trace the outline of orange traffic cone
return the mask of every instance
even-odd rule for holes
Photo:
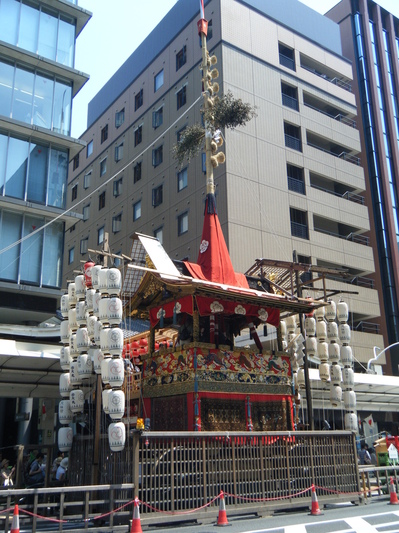
[[[14,508],[13,518],[11,528],[10,533],[20,533],[19,520],[19,513],[18,504],[16,504]]]
[[[230,525],[228,522],[226,514],[226,510],[224,496],[223,490],[220,494],[220,500],[219,511],[218,515],[217,526],[226,526]]]
[[[392,476],[390,479],[389,491],[390,493],[390,502],[388,503],[396,505],[399,504],[398,497],[397,498],[396,488]]]
[[[132,522],[131,529],[130,533],[142,533],[141,523],[140,519],[139,508],[139,501],[137,497],[134,502],[134,510]]]
[[[309,514],[314,515],[318,515],[322,514],[321,511],[320,511],[314,484],[311,488],[312,492],[312,496],[311,513]]]

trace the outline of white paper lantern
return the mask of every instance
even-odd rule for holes
[[[93,299],[96,292],[94,288],[88,288],[86,291],[86,299],[85,297],[86,307],[88,312],[91,313],[93,312]]]
[[[61,342],[66,345],[69,344],[69,339],[72,332],[69,326],[69,321],[67,320],[63,320],[60,325],[60,334]]]
[[[100,265],[97,265],[93,266],[91,271],[92,279],[92,285],[95,290],[98,290],[99,288],[99,273],[102,268],[102,266]]]
[[[330,371],[331,377],[331,383],[335,385],[340,385],[342,381],[342,370],[340,366],[336,364],[332,364],[331,367]]]
[[[304,370],[303,368],[299,368],[297,375],[297,380],[299,389],[305,389],[305,377]]]
[[[291,368],[293,373],[296,373],[298,371],[299,367],[299,365],[296,357],[292,357],[290,363],[291,361]]]
[[[290,334],[294,334],[296,329],[296,321],[294,316],[290,316],[285,319],[285,320],[287,328],[287,333]]]
[[[321,363],[319,366],[319,376],[321,381],[326,382],[329,380],[330,376],[330,371],[329,373],[330,368],[328,363]]]
[[[316,335],[319,342],[324,342],[327,338],[327,325],[325,321],[321,320],[316,323]]]
[[[99,292],[95,292],[93,296],[93,314],[99,318],[99,307],[101,299],[101,293]]]
[[[338,326],[336,322],[328,322],[327,325],[327,337],[330,343],[331,342],[337,342],[339,337],[338,330]]]
[[[108,269],[106,268],[102,268],[99,272],[99,280],[98,289],[100,292],[102,296],[109,295],[108,291],[107,280]]]
[[[60,351],[60,365],[62,369],[62,370],[69,371],[70,367],[70,363],[74,360],[70,354],[70,350],[69,346],[63,346]]]
[[[107,273],[107,283],[108,291],[111,296],[116,296],[120,293],[122,285],[122,279],[121,272],[116,268],[110,268]]]
[[[87,313],[86,302],[84,301],[78,301],[76,305],[76,319],[79,327],[80,326],[86,326],[87,320]]]
[[[336,305],[334,301],[332,300],[331,299],[325,309],[325,317],[328,322],[332,322],[335,320],[336,316]]]
[[[319,342],[317,346],[317,353],[320,359],[323,363],[328,361],[328,346],[329,346],[327,342]]]
[[[331,364],[334,363],[338,363],[340,359],[340,345],[336,343],[331,343],[328,348],[329,356],[329,360]]]
[[[349,344],[351,339],[351,331],[349,325],[345,323],[346,324],[340,324],[339,327],[339,338],[342,344]]]
[[[286,351],[288,346],[288,344],[287,340],[282,340],[282,347],[283,351]]]
[[[344,388],[351,389],[353,389],[354,385],[354,372],[352,368],[347,368],[346,366],[343,370],[343,382]]]
[[[121,390],[112,390],[109,396],[108,401],[108,405],[109,413],[110,417],[114,420],[120,420],[124,416],[125,410],[125,393]]]
[[[104,355],[108,354],[117,355],[121,355],[123,348],[123,331],[119,328],[102,328],[100,335],[100,345]]]
[[[75,332],[78,328],[77,318],[76,311],[76,307],[73,307],[69,310],[68,314],[69,326],[71,328],[72,332]]]
[[[316,354],[317,352],[317,339],[314,337],[307,337],[305,342],[306,352],[308,356],[311,356]]]
[[[97,346],[100,346],[101,340],[101,332],[103,328],[101,321],[97,319],[97,320],[94,325],[94,341]]]
[[[344,406],[346,410],[351,411],[355,410],[356,408],[356,395],[354,391],[344,391],[343,396]]]
[[[68,427],[63,427],[58,430],[58,449],[62,452],[68,452],[72,449],[73,437],[73,432],[72,428]]]
[[[68,294],[61,295],[60,306],[61,313],[64,318],[68,318],[69,304],[69,299]]]
[[[64,399],[66,400],[61,400],[58,407],[58,419],[61,425],[66,425],[73,421],[73,414],[70,408],[70,400]]]
[[[349,317],[349,313],[348,306],[345,302],[341,301],[337,304],[337,319],[340,324],[347,322]]]
[[[125,425],[121,422],[117,422],[115,423],[111,423],[108,429],[108,434],[110,449],[115,452],[123,450],[125,446],[126,434]]]
[[[83,379],[88,379],[92,374],[92,369],[93,369],[91,357],[88,353],[83,353],[81,354],[80,354],[77,360],[79,376]]]
[[[70,373],[68,372],[60,374],[59,382],[59,386],[60,396],[64,398],[69,398],[69,394],[71,389],[70,378]]]
[[[84,409],[84,394],[82,390],[78,389],[75,389],[70,392],[70,408],[73,413],[82,413]]]
[[[121,298],[113,297],[108,298],[107,313],[108,322],[112,325],[118,326],[121,322],[123,317],[123,310]]]
[[[68,288],[69,307],[75,306],[77,301],[75,287],[75,283],[71,282],[73,283],[69,283]]]
[[[86,299],[85,298],[85,288],[86,290],[84,275],[79,275],[75,277],[75,290],[77,301]]]
[[[325,314],[325,308],[323,307],[319,307],[314,311],[314,315],[316,319],[317,322],[322,321],[323,321]]]
[[[298,390],[298,383],[297,376],[297,372],[293,372],[293,379],[294,391]]]
[[[287,326],[285,321],[283,320],[279,322],[281,323],[280,324],[281,336],[284,337],[287,335]]]
[[[345,414],[345,419],[344,417],[345,425],[345,429],[351,431],[357,432],[358,428],[358,424],[357,415],[356,413],[351,412]]]
[[[90,341],[88,331],[86,327],[81,327],[77,330],[76,335],[76,346],[79,353],[87,351],[90,345]]]
[[[98,319],[95,315],[89,315],[87,319],[87,327],[89,338],[93,343],[94,341],[95,328],[95,324],[98,320]]]
[[[353,357],[352,350],[351,346],[345,345],[341,347],[341,360],[343,365],[346,366],[351,366],[353,361]]]
[[[109,357],[105,357],[101,363],[101,373],[102,381],[104,384],[108,384],[109,382],[110,375],[109,374],[109,363],[111,362],[111,358]]]
[[[309,336],[315,336],[316,332],[316,320],[312,317],[306,317],[305,320],[305,325],[306,335]]]
[[[113,387],[121,387],[124,382],[124,362],[122,358],[118,357],[118,358],[111,359],[108,369],[109,375],[109,384]]]
[[[109,397],[112,392],[112,389],[104,389],[102,392],[102,403],[104,412],[107,414],[109,413]]]
[[[95,373],[97,374],[101,374],[101,364],[104,359],[104,356],[100,348],[95,348],[93,351],[93,368]]]
[[[82,383],[82,379],[78,372],[78,365],[77,361],[73,361],[70,365],[70,383],[72,387],[79,385]]]
[[[330,389],[330,401],[332,405],[333,406],[337,407],[341,405],[342,399],[342,387],[331,384]]]
[[[76,360],[79,354],[79,352],[77,348],[77,344],[76,333],[72,333],[70,336],[69,340],[70,354],[74,361],[75,360]]]

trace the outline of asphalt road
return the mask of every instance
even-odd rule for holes
[[[228,523],[228,533],[331,533],[335,532],[344,533],[388,533],[399,532],[399,505],[389,505],[389,498],[360,505],[335,505],[321,510],[322,515],[312,515],[307,511],[300,511],[281,513],[272,516],[259,518],[253,517],[229,519],[228,509],[225,510]],[[215,524],[200,524],[190,523],[184,526],[173,525],[157,527],[150,525],[142,525],[143,533],[153,531],[160,533],[169,533],[173,531],[180,533],[215,533]]]

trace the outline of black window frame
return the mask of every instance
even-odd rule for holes
[[[154,168],[155,168],[162,164],[163,162],[163,144],[160,145],[152,150],[152,164]]]
[[[99,195],[99,211],[105,208],[106,191],[102,191]]]
[[[177,111],[187,103],[187,85],[183,85],[180,90],[176,93],[176,97]]]
[[[106,124],[101,130],[101,144],[103,144],[108,138],[108,124]]]
[[[142,174],[142,162],[137,162],[133,169],[133,177],[134,183],[136,183],[141,180]]]
[[[152,116],[152,125],[155,130],[163,124],[163,108],[164,106],[163,105],[157,109],[153,111]]]
[[[76,184],[72,187],[71,192],[71,200],[72,202],[77,199],[78,191],[78,184]]]
[[[177,216],[178,228],[178,236],[179,236],[183,235],[188,232],[188,211],[186,211]],[[186,217],[187,219],[187,229],[183,231],[181,231],[182,227],[182,222]]]
[[[152,205],[154,208],[157,207],[163,203],[163,183],[152,189]]]
[[[122,193],[123,176],[113,181],[113,196],[116,197],[120,196]]]
[[[139,125],[134,131],[134,145],[135,147],[141,143],[142,141],[142,125]]]
[[[116,111],[115,116],[115,128],[117,129],[122,126],[125,120],[125,108],[123,108],[119,111]]]
[[[176,71],[177,71],[184,66],[183,65],[187,62],[187,58],[186,51],[187,50],[186,45],[184,45],[181,50],[179,50],[176,54]]]
[[[139,89],[141,90],[135,95],[135,111],[137,111],[143,104],[143,89]]]

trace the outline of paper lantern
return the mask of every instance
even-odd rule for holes
[[[70,363],[74,360],[73,359],[70,354],[70,350],[69,346],[63,346],[60,351],[60,365],[62,369],[62,370],[69,371],[70,367]]]
[[[63,427],[58,430],[58,449],[62,452],[68,452],[72,449],[73,437],[73,432],[72,428],[68,427]]]
[[[340,324],[338,329],[339,331],[339,338],[343,345],[344,344],[349,344],[351,339],[351,331],[349,325],[345,323],[346,324]]]
[[[285,321],[283,319],[280,323],[281,336],[284,337],[287,335],[287,326]]]
[[[92,287],[96,290],[98,290],[99,286],[99,272],[101,271],[102,267],[101,265],[96,265],[92,267],[91,271],[92,283]]]
[[[343,383],[344,387],[349,389],[353,389],[354,385],[354,372],[352,368],[347,368],[346,366],[343,370]]]
[[[341,301],[337,304],[337,319],[340,324],[348,321],[349,315],[348,305],[345,302]]]
[[[93,288],[90,288],[86,290],[86,299],[85,299],[87,311],[90,313],[94,312],[93,311],[93,299],[96,292]]]
[[[340,358],[340,345],[336,343],[332,343],[328,345],[329,359],[330,363],[338,363]]]
[[[294,334],[296,329],[296,321],[294,316],[290,316],[285,319],[286,324],[287,328],[287,333],[290,334]]]
[[[341,347],[341,360],[343,365],[346,366],[351,366],[353,361],[352,347],[345,345]]]
[[[61,425],[66,425],[73,421],[73,414],[70,408],[70,400],[64,399],[66,400],[61,400],[58,407],[58,419]]]
[[[335,385],[340,385],[342,381],[342,371],[340,366],[336,364],[332,365],[331,366],[330,372],[331,374],[331,382]]]
[[[320,307],[315,310],[314,315],[316,319],[317,322],[323,320],[325,315],[325,309],[324,307]]]
[[[96,291],[93,296],[93,314],[99,318],[99,307],[101,299],[101,293]]]
[[[93,351],[93,368],[95,373],[97,374],[101,374],[101,364],[104,359],[104,356],[100,348],[95,348]]]
[[[78,324],[78,326],[86,326],[87,320],[87,313],[86,302],[84,301],[78,301],[76,305],[76,320]]]
[[[86,287],[85,284],[84,275],[79,275],[75,277],[75,290],[77,301],[86,299],[85,298],[85,291]]]
[[[72,387],[79,385],[82,383],[82,379],[78,371],[78,365],[77,361],[73,361],[70,365],[70,383]]]
[[[323,362],[327,362],[328,360],[328,343],[326,342],[319,342],[317,346],[317,353],[322,363]]]
[[[331,384],[330,391],[330,401],[332,405],[336,407],[340,406],[342,399],[342,387]]]
[[[351,431],[357,432],[358,426],[358,422],[356,413],[351,412],[345,414],[344,422],[345,424],[345,429]]]
[[[82,327],[77,330],[76,335],[76,345],[78,352],[86,352],[88,349],[90,345],[90,341],[88,331],[86,327]]]
[[[317,352],[317,339],[314,337],[307,337],[305,342],[306,352],[308,356],[315,355]]]
[[[328,322],[332,322],[335,320],[336,316],[336,305],[334,301],[332,300],[331,299],[325,309],[325,317]]]
[[[77,318],[76,313],[76,307],[72,307],[69,311],[68,314],[69,326],[72,332],[75,332],[78,328]]]
[[[67,320],[63,320],[60,325],[60,334],[61,342],[66,345],[69,344],[69,339],[72,332],[71,333],[71,329],[69,326],[69,321]]]
[[[328,322],[327,325],[327,337],[330,342],[337,342],[339,337],[338,330],[338,326],[336,322]]]
[[[124,343],[123,335],[123,331],[119,328],[102,328],[100,335],[100,345],[102,350],[104,354],[121,355],[123,348],[123,341]]]
[[[78,366],[78,370],[79,376],[83,379],[88,379],[92,374],[92,369],[93,369],[91,357],[88,353],[83,353],[78,356],[77,362]]]
[[[316,320],[312,317],[308,317],[306,318],[305,319],[305,325],[306,335],[310,336],[314,336],[316,333]]]
[[[98,318],[94,315],[89,315],[87,319],[87,327],[89,338],[92,342],[96,342],[94,341],[95,329],[95,324],[98,320]]]
[[[60,306],[61,313],[64,318],[68,318],[69,304],[69,299],[68,294],[61,295]]]
[[[327,338],[327,326],[325,321],[323,320],[316,322],[316,335],[317,337],[320,342],[324,342]]]
[[[297,377],[298,387],[301,389],[305,389],[305,377],[304,370],[305,369],[301,368],[298,370]]]
[[[75,389],[70,392],[70,408],[73,414],[74,413],[82,413],[84,409],[84,395],[83,391],[79,389]]]
[[[326,382],[328,381],[330,377],[330,374],[329,370],[330,368],[328,363],[321,363],[319,366],[319,376],[321,381]]]
[[[77,347],[76,333],[71,333],[70,337],[69,338],[69,344],[71,357],[72,357],[75,361],[79,354]]]
[[[121,299],[115,297],[111,297],[108,299],[107,314],[108,320],[111,326],[113,325],[117,326],[121,323],[123,316],[123,310],[122,303]]]
[[[107,273],[107,282],[108,292],[111,296],[115,296],[119,295],[120,292],[122,287],[122,279],[121,272],[116,268],[110,268]]]
[[[112,419],[116,420],[120,420],[124,416],[125,410],[125,393],[121,390],[112,390],[108,398],[108,404],[109,414]]]
[[[85,284],[86,288],[91,288],[92,286],[92,269],[95,265],[95,263],[89,260],[84,265],[84,276]]]
[[[70,373],[68,372],[60,374],[59,382],[59,386],[60,396],[65,398],[69,398],[69,394],[71,389],[70,378]]]
[[[112,392],[112,389],[104,389],[102,392],[102,403],[104,412],[107,414],[109,413],[109,397]]]
[[[102,268],[99,272],[99,278],[98,289],[102,296],[108,295],[107,277],[108,269],[106,268]]]
[[[146,347],[148,346],[148,342],[146,338],[141,338],[139,341],[139,346]]]
[[[97,320],[94,325],[94,341],[97,346],[99,346],[101,342],[101,332],[103,328],[102,325],[101,321],[97,319]]]
[[[113,358],[109,363],[108,369],[109,379],[109,384],[113,387],[121,387],[124,382],[124,362],[122,358]]]
[[[115,423],[111,423],[108,429],[108,434],[110,449],[115,452],[123,450],[125,446],[126,434],[125,425],[121,422],[117,422]]]
[[[68,288],[69,307],[75,306],[77,301],[75,287],[75,283],[71,282],[73,283],[69,283]]]
[[[109,363],[111,362],[111,358],[109,357],[105,357],[101,363],[101,373],[102,381],[104,384],[108,384],[109,382]]]
[[[351,411],[355,410],[356,408],[356,395],[354,391],[344,391],[343,396],[344,406],[346,410]]]

